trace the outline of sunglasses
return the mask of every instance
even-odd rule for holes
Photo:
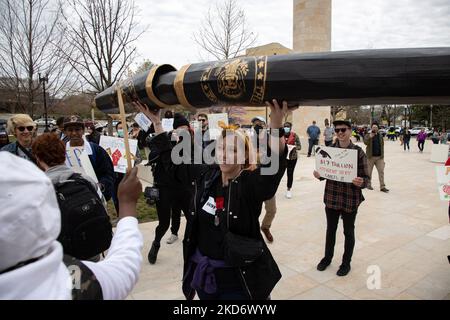
[[[335,131],[337,133],[342,132],[340,133],[344,133],[349,129],[347,128],[336,128]]]
[[[16,128],[21,132],[24,132],[26,128],[29,132],[32,132],[34,130],[34,126],[21,126]]]
[[[205,119],[198,119],[198,121],[203,122],[208,121]]]

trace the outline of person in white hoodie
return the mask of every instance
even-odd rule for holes
[[[61,244],[56,240],[60,232],[60,212],[52,183],[49,178],[32,163],[6,152],[0,152],[0,202],[3,206],[0,215],[0,299],[97,299],[114,300],[127,298],[137,281],[141,267],[143,239],[138,227],[136,216],[136,204],[142,188],[137,176],[137,168],[126,175],[119,188],[120,206],[120,219],[108,253],[103,261],[96,263],[85,261],[79,261],[65,257],[64,260],[69,266],[63,262],[63,252]]]

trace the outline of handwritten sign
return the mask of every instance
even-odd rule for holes
[[[98,184],[98,180],[89,158],[83,147],[69,147],[66,151],[66,166],[70,167],[77,173],[86,175],[90,177]]]
[[[100,141],[100,146],[105,149],[108,154],[112,160],[115,172],[126,173],[127,167],[127,163],[125,147],[124,139],[120,138],[105,136],[101,136]],[[131,138],[129,141],[130,146],[131,160],[131,166],[133,166],[136,159],[135,155],[137,151],[137,140]]]
[[[218,125],[220,121],[226,124],[227,126],[229,123],[228,118],[228,114],[224,113],[219,113],[221,114],[209,114],[208,116],[209,132],[211,141],[212,140],[217,140],[217,139],[221,134],[223,129]]]
[[[162,125],[163,129],[165,132],[169,132],[173,130],[174,119],[172,118],[163,118],[162,121]]]
[[[321,177],[331,180],[342,182],[351,183],[353,179],[357,177],[357,164],[358,154],[357,150],[320,146],[315,148],[316,154],[315,158],[316,162],[316,170],[320,173]]]

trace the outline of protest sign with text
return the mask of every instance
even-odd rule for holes
[[[357,177],[357,160],[358,154],[357,150],[319,146],[315,147],[316,153],[316,171],[318,171],[323,178],[336,181],[350,183]]]
[[[127,167],[127,163],[125,147],[124,138],[119,138],[107,136],[101,136],[100,141],[100,146],[106,150],[112,161],[114,167],[114,171],[121,173],[126,173]],[[137,151],[137,140],[131,138],[129,141],[130,146],[131,160],[131,166],[133,167],[136,159],[135,155]]]

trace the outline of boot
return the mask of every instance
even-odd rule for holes
[[[160,244],[154,241],[152,244],[152,246],[148,254],[148,260],[150,264],[155,264],[160,246]]]

